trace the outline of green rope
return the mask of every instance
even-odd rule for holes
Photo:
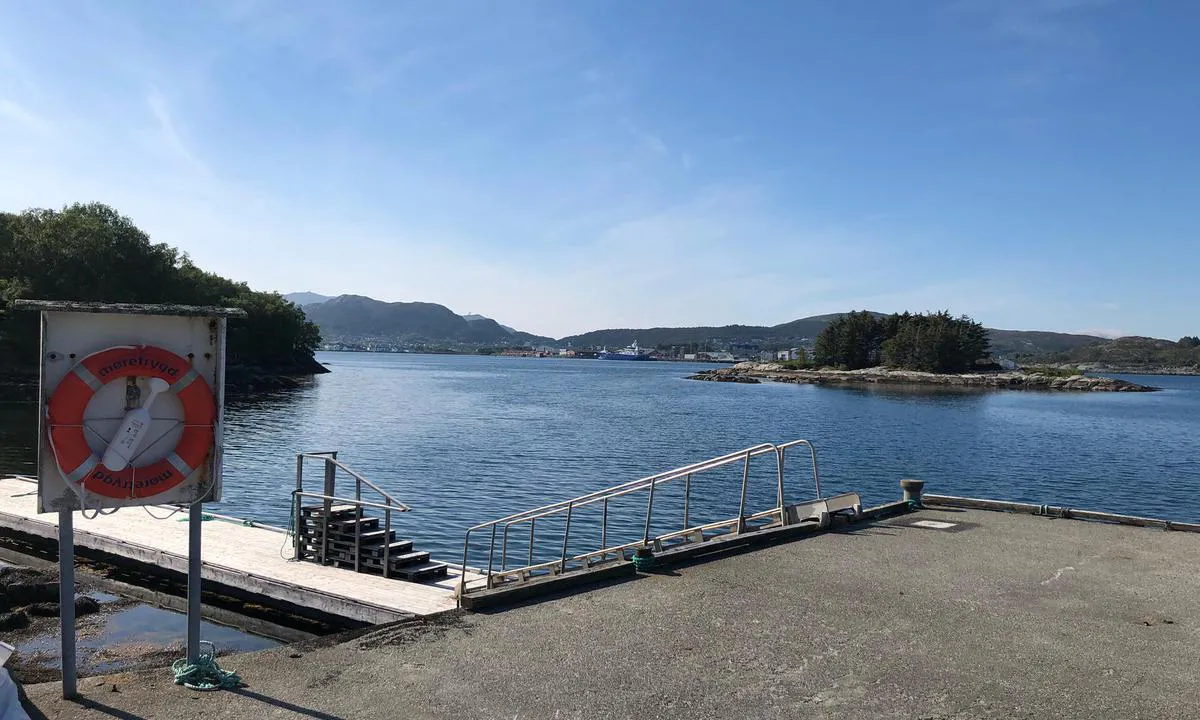
[[[214,516],[205,513],[201,513],[201,521],[210,521],[214,519]],[[190,519],[186,516],[176,522],[185,522]]]
[[[632,561],[636,569],[640,571],[645,571],[651,568],[655,565],[655,558],[652,554],[640,555],[635,553],[632,559]]]
[[[174,674],[174,683],[195,690],[207,691],[221,689],[235,689],[241,685],[241,679],[235,672],[222,670],[217,663],[215,646],[210,641],[200,641],[201,646],[207,645],[211,651],[207,653],[201,652],[195,664],[189,663],[185,657],[172,663],[172,670]]]

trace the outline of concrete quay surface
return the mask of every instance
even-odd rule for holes
[[[315,718],[326,720],[417,718],[923,718],[940,720],[978,718],[1198,718],[1200,706],[1200,535],[989,511],[938,509],[919,512],[645,575],[625,582],[488,614],[464,614],[375,628],[360,634],[218,659],[247,683],[243,690],[200,693],[171,685],[169,670],[80,679],[81,702],[63,701],[57,683],[26,688],[36,711],[50,718]],[[914,527],[918,521],[955,524],[950,527]]]

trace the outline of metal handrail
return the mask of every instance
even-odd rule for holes
[[[685,536],[698,530],[732,526],[734,533],[744,532],[746,522],[778,515],[780,524],[789,524],[785,510],[784,481],[785,450],[802,445],[809,447],[813,465],[814,488],[819,500],[821,493],[815,447],[808,440],[795,440],[781,445],[765,443],[590,493],[571,499],[512,514],[503,518],[478,524],[467,529],[464,539],[463,564],[467,565],[472,533],[491,528],[484,588],[491,588],[495,577],[522,576],[537,570],[566,571],[568,562],[588,561],[593,557],[611,555],[632,548],[658,543],[662,539]],[[744,462],[738,516],[732,519],[690,527],[689,511],[692,475],[739,462]],[[643,536],[641,540],[614,546],[607,546],[609,500],[640,491],[649,491]],[[750,459],[772,452],[776,455],[777,507],[746,516],[746,507]],[[652,538],[651,531],[655,491],[659,485],[684,478],[684,507],[683,530]],[[576,509],[603,502],[601,526],[601,549],[573,556],[568,553],[572,515]],[[533,557],[537,519],[564,513],[566,517],[561,554],[558,560],[534,564]],[[524,522],[530,524],[528,565],[511,570],[507,568],[508,552],[507,547],[510,528]],[[501,538],[501,570],[494,572],[497,531],[500,526],[504,528]],[[459,585],[459,596],[466,592],[465,578]]]
[[[813,476],[815,488],[815,498],[819,499],[823,497],[821,492],[820,481],[816,452],[815,448],[810,441],[802,439],[797,439],[778,446],[779,458],[779,470],[780,474],[779,487],[779,495],[778,499],[781,506],[784,502],[782,476],[785,458],[784,455],[787,449],[798,446],[807,446],[810,451],[813,470]]]
[[[766,443],[740,451],[654,475],[603,491],[598,491],[585,496],[585,500],[576,499],[568,502],[568,517],[573,510],[601,501],[605,502],[605,517],[607,517],[607,503],[615,498],[648,489],[650,493],[643,542],[648,544],[651,521],[654,488],[661,484],[686,477],[688,490],[684,500],[690,500],[690,477],[695,474],[741,461],[747,464],[743,480],[743,492],[741,503],[743,510],[745,501],[745,483],[749,459],[775,450],[776,446]],[[561,510],[550,510],[541,512],[526,518],[520,518],[504,523],[501,550],[503,570],[507,556],[506,550],[509,528],[513,525],[528,521],[532,523],[541,517],[561,512]],[[607,537],[607,528],[603,527],[602,534]]]
[[[389,500],[395,506],[404,511],[408,511],[412,509],[363,476],[336,459],[337,451],[314,453],[299,453],[297,458],[318,459],[331,464],[342,470],[363,484]]]
[[[354,570],[360,571],[363,509],[370,508],[384,510],[384,539],[382,565],[383,577],[389,577],[390,571],[392,512],[409,512],[411,508],[349,467],[337,460],[337,451],[298,453],[296,457],[296,489],[293,493],[293,510],[296,526],[294,538],[294,556],[296,560],[304,559],[302,536],[299,530],[303,498],[321,499],[323,506],[323,521],[321,525],[321,542],[317,560],[322,564],[327,563],[328,553],[329,516],[333,503],[353,505],[355,512],[354,535]],[[324,466],[324,493],[315,493],[303,489],[303,472],[305,459],[319,460]],[[355,480],[354,498],[343,497],[336,494],[337,472],[339,468]],[[363,485],[383,497],[383,503],[362,500]]]

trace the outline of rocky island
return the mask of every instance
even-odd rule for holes
[[[728,367],[700,372],[688,379],[705,381],[755,383],[763,380],[792,383],[841,385],[868,384],[921,385],[959,388],[1112,392],[1148,392],[1160,389],[1113,378],[1078,375],[1066,376],[1020,371],[968,373],[938,373],[891,369],[878,367],[856,370],[810,369],[786,369],[781,364],[744,362]]]

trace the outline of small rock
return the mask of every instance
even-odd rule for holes
[[[288,657],[292,659],[298,659],[302,657],[302,654],[297,652],[292,652],[294,653],[290,653]]]
[[[31,615],[42,617],[57,617],[60,611],[60,607],[58,603],[44,602],[40,602],[28,606],[24,611]]]
[[[116,684],[111,684],[109,688],[110,692],[119,692],[118,688]]]
[[[30,623],[28,615],[22,611],[15,611],[13,612],[0,613],[0,630],[11,630],[26,628]]]
[[[6,595],[12,606],[21,606],[45,602],[58,602],[59,586],[57,582],[41,581],[17,582],[8,585]]]
[[[74,599],[76,617],[84,616],[98,612],[100,608],[99,604],[95,599],[85,595],[81,595]]]

